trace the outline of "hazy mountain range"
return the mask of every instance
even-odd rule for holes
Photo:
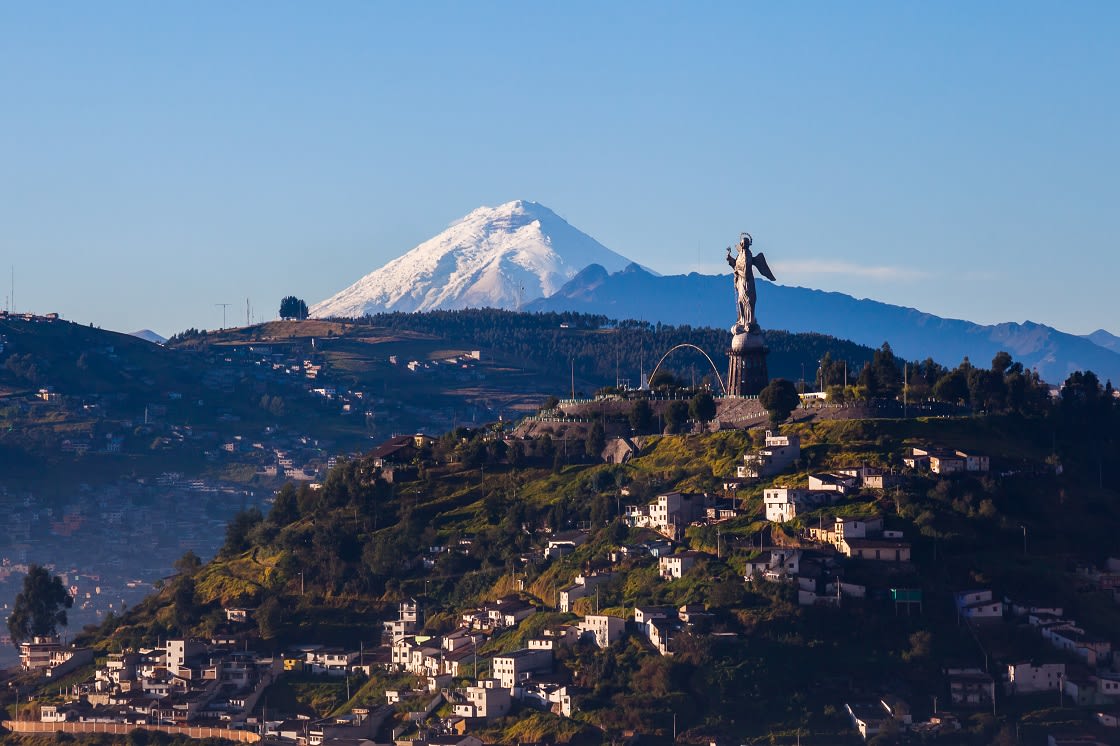
[[[734,293],[729,275],[657,275],[600,244],[539,203],[518,200],[495,207],[480,207],[438,234],[310,309],[314,317],[353,317],[380,312],[489,307],[527,310],[575,311],[678,325],[729,327],[734,320]],[[1073,370],[1092,370],[1102,377],[1120,381],[1120,338],[1102,329],[1082,338],[1032,321],[982,325],[964,320],[943,318],[914,309],[846,295],[759,280],[758,314],[763,328],[822,333],[875,347],[887,340],[896,353],[911,359],[933,358],[952,367],[965,358],[986,366],[997,351],[1004,350],[1051,382],[1059,383]]]
[[[967,356],[972,361],[986,366],[998,350],[1005,350],[1050,382],[1059,383],[1073,370],[1092,370],[1102,377],[1120,381],[1120,352],[1104,345],[1120,343],[1120,339],[1102,330],[1086,337],[1069,334],[1035,322],[982,325],[964,320],[942,318],[910,308],[852,297],[844,294],[758,281],[758,315],[763,328],[819,332],[874,347],[888,341],[896,353],[911,359],[933,358],[951,367]],[[552,296],[529,303],[524,310],[570,310],[665,323],[729,327],[734,320],[734,293],[729,275],[699,275],[652,276],[634,264],[621,272],[609,273],[601,267],[588,267]]]

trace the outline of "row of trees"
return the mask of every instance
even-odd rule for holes
[[[1049,405],[1049,389],[1035,371],[1027,370],[1006,351],[997,352],[988,368],[974,365],[967,357],[955,368],[948,368],[929,358],[919,362],[907,362],[897,357],[888,343],[884,343],[854,376],[844,361],[834,359],[827,352],[821,359],[818,371],[818,382],[835,400],[851,396],[853,392],[848,387],[854,385],[854,393],[859,398],[881,398],[894,399],[906,396],[910,401],[935,400],[951,404],[970,407],[977,412],[1000,413],[1042,414]]]

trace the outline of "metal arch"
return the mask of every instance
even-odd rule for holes
[[[691,348],[701,353],[707,360],[711,366],[723,391],[725,396],[727,395],[727,388],[714,362],[706,352],[702,348],[690,343],[681,343],[669,349],[662,357],[655,366],[648,380],[652,381],[660,366],[667,357],[675,351],[682,348]]]

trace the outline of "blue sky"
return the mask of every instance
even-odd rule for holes
[[[219,303],[231,302],[230,321],[244,322],[247,297],[257,318],[272,318],[286,293],[317,302],[437,232],[473,208],[520,198],[542,202],[611,248],[663,273],[721,271],[723,248],[748,229],[783,283],[835,290],[985,323],[1031,319],[1081,334],[1103,327],[1120,333],[1114,310],[1120,161],[1118,84],[1120,5],[1113,3],[389,3],[3,3],[0,8],[0,282],[15,267],[17,307],[125,331],[148,327],[163,333],[222,324]]]

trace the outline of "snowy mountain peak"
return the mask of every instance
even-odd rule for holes
[[[498,206],[477,208],[435,237],[424,242],[330,298],[310,308],[313,317],[353,317],[385,311],[417,311],[479,307],[516,309],[535,298],[551,295],[589,264],[600,264],[609,271],[621,270],[631,262],[577,229],[544,205],[526,200],[515,200]]]

